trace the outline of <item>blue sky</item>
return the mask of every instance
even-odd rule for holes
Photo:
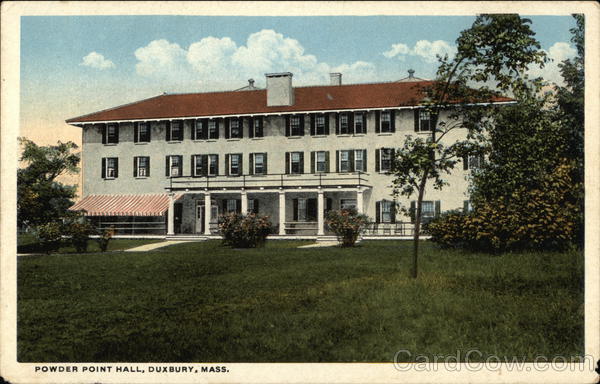
[[[418,77],[432,78],[436,70],[435,53],[452,53],[458,33],[472,24],[474,16],[440,16],[252,17],[154,16],[73,16],[35,17],[29,16],[21,18],[21,106],[22,126],[35,121],[47,124],[63,124],[67,118],[166,92],[188,92],[233,89],[243,86],[249,77],[255,78],[258,86],[263,86],[265,72],[289,71],[294,73],[294,83],[298,85],[325,84],[330,71],[343,72],[343,82],[389,81],[405,77],[407,69],[414,68]],[[532,16],[532,27],[543,48],[558,60],[574,55],[569,31],[574,25],[572,16]],[[550,80],[560,81],[555,63],[538,72]]]

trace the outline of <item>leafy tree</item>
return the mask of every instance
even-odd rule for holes
[[[534,33],[530,28],[531,21],[512,14],[495,15],[484,14],[477,17],[471,28],[462,31],[457,40],[457,54],[451,60],[448,56],[438,57],[440,63],[435,81],[423,88],[427,101],[425,107],[432,117],[433,127],[427,137],[408,137],[401,149],[397,150],[392,169],[394,194],[409,197],[417,193],[413,250],[412,277],[416,278],[418,273],[418,252],[421,224],[422,203],[427,183],[432,180],[435,189],[442,189],[447,183],[443,178],[444,174],[451,172],[460,159],[469,154],[479,154],[483,150],[477,143],[483,140],[485,128],[490,124],[495,107],[485,103],[496,94],[494,90],[516,93],[530,92],[531,83],[526,74],[528,67],[533,64],[544,66],[545,54],[541,51],[539,42],[533,37]],[[468,128],[467,139],[447,142],[443,138],[458,128]],[[474,82],[480,85],[476,92],[473,88]],[[482,103],[485,105],[473,107]]]
[[[79,147],[70,141],[65,143],[59,141],[57,145],[45,146],[40,146],[25,138],[19,138],[22,149],[21,161],[25,163],[25,167],[19,169],[17,173],[17,205],[19,225],[38,225],[51,222],[63,216],[68,208],[73,204],[72,200],[76,195],[76,186],[67,186],[55,180],[61,175],[77,173],[80,160],[79,154],[72,152]]]

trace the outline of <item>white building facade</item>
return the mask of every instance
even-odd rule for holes
[[[269,216],[278,236],[323,236],[328,234],[325,218],[328,210],[353,208],[369,216],[371,222],[364,236],[410,236],[412,232],[411,218],[400,214],[397,205],[410,207],[411,201],[404,199],[393,201],[391,184],[394,177],[389,172],[395,148],[401,147],[407,135],[429,135],[433,124],[420,104],[422,88],[427,81],[407,81],[383,83],[341,85],[341,74],[332,74],[329,86],[293,87],[291,73],[267,74],[267,89],[257,89],[252,84],[237,91],[206,93],[165,95],[67,120],[71,124],[82,127],[83,143],[82,156],[83,188],[82,199],[71,209],[82,210],[100,227],[114,226],[119,234],[132,234],[215,236],[218,232],[219,215],[229,212],[253,212]],[[446,178],[450,184],[441,191],[427,188],[423,214],[426,219],[447,210],[464,208],[468,203],[467,195],[469,164],[463,164]],[[463,138],[466,132],[457,130],[444,139],[449,142]]]

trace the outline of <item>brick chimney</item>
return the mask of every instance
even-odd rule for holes
[[[266,74],[267,102],[267,106],[290,106],[294,104],[294,91],[292,85],[292,73],[288,72],[282,73],[274,73]]]

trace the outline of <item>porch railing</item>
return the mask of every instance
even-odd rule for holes
[[[395,223],[368,223],[365,227],[362,233],[363,235],[376,236],[414,236],[414,224],[409,222],[397,222]]]
[[[300,187],[304,188],[313,187],[360,186],[368,186],[368,173],[357,171],[359,172],[337,173],[291,174],[286,174],[276,173],[270,174],[250,175],[228,176],[221,175],[207,176],[182,176],[170,177],[167,188],[171,190],[194,189],[236,189],[283,188]]]

